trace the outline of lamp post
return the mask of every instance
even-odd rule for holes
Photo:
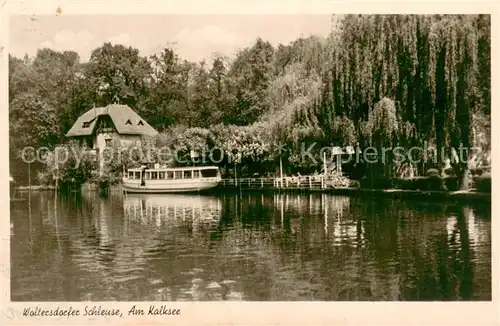
[[[280,154],[280,156],[280,187],[283,188],[283,173],[282,158]]]
[[[29,186],[28,191],[29,203],[28,203],[30,223],[31,221],[31,162],[28,162],[28,180]]]
[[[323,176],[322,188],[326,188],[326,183],[327,171],[326,156],[326,152],[323,152],[323,167],[324,171]]]

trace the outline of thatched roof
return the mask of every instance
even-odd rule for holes
[[[92,135],[94,131],[99,116],[104,116],[109,115],[118,133],[121,134],[153,136],[158,132],[127,105],[112,104],[105,107],[94,108],[86,112],[81,116],[80,116],[66,135],[68,137],[83,136]]]

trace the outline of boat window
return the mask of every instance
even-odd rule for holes
[[[145,178],[146,180],[150,180],[151,178],[151,173],[149,172],[145,172]]]
[[[201,170],[201,172],[202,176],[206,178],[209,177],[216,177],[217,175],[218,170],[216,169],[204,169],[206,170]]]
[[[175,179],[182,179],[182,171],[175,171]]]
[[[191,179],[192,175],[192,171],[187,170],[189,171],[184,171],[184,179]]]
[[[130,171],[128,173],[128,178],[130,179],[134,179],[134,172]]]
[[[140,172],[135,172],[135,179],[140,179]]]
[[[194,171],[193,172],[193,178],[195,178],[195,179],[200,177],[200,171],[196,170]]]
[[[160,172],[159,173],[159,177],[157,177],[161,180],[164,180],[165,178],[165,173],[166,172],[162,171]]]
[[[151,179],[156,180],[158,179],[158,172],[151,172]]]
[[[174,179],[174,175],[173,171],[167,171],[167,179]]]

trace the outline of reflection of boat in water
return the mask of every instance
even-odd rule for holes
[[[137,169],[129,169],[123,178],[123,188],[126,192],[137,193],[164,193],[187,192],[198,192],[216,187],[221,180],[219,169],[213,166],[201,167],[167,168],[161,168],[157,167],[153,169],[149,169],[145,167]]]
[[[187,219],[216,221],[220,218],[222,211],[221,199],[212,196],[192,195],[183,195],[179,194],[173,195],[145,194],[128,194],[124,196],[124,211],[127,217],[142,217],[146,216],[165,219],[183,220]]]

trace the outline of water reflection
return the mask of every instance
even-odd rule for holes
[[[407,202],[386,199],[343,197],[326,195],[242,194],[215,196],[181,195],[125,195],[114,191],[105,199],[92,192],[65,198],[49,193],[33,194],[30,214],[26,205],[12,204],[11,263],[12,271],[11,300],[334,300],[491,300],[491,223],[489,210],[482,207],[466,207],[446,204]]]
[[[221,200],[217,197],[185,195],[130,195],[125,195],[123,202],[125,217],[128,219],[140,219],[142,223],[148,224],[152,218],[155,223],[159,227],[164,223],[169,223],[189,220],[196,224],[206,222],[217,222],[221,215]]]

